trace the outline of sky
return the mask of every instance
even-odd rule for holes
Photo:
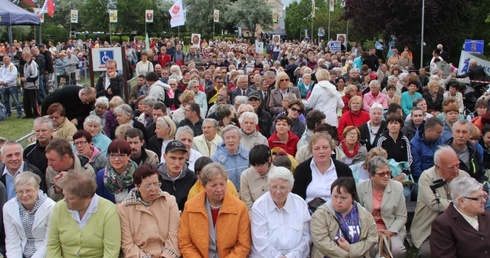
[[[281,0],[281,2],[285,5],[283,6],[287,6],[294,1],[297,1],[295,0]]]

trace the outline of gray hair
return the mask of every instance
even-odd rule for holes
[[[237,83],[242,80],[244,80],[248,82],[248,77],[245,75],[240,75],[238,76],[236,82],[237,80]]]
[[[132,119],[134,116],[134,114],[132,108],[127,104],[122,104],[118,106],[114,109],[114,114],[119,114],[119,113]]]
[[[207,118],[203,120],[203,124],[206,123],[212,123],[214,128],[218,128],[219,126],[218,121],[215,119],[211,118]]]
[[[274,167],[269,174],[267,180],[267,184],[269,187],[272,181],[272,180],[277,179],[283,180],[288,182],[290,189],[293,187],[294,183],[294,178],[292,172],[288,169],[284,167]]]
[[[86,117],[84,121],[83,125],[86,126],[89,124],[98,124],[100,128],[101,125],[102,127],[102,121],[100,117],[96,115],[90,115]]]
[[[368,169],[368,173],[372,176],[376,175],[376,171],[378,168],[386,166],[389,167],[389,162],[385,157],[381,156],[376,156],[374,157],[368,161],[367,167]]]
[[[254,109],[252,105],[248,104],[243,104],[239,105],[239,106],[237,110],[237,114],[239,114],[243,109],[248,108],[253,111]]]
[[[205,165],[199,174],[199,177],[203,186],[205,186],[217,176],[219,175],[223,176],[227,181],[228,178],[228,174],[226,169],[219,163],[212,163]]]
[[[14,181],[14,185],[15,189],[18,185],[23,185],[27,184],[33,186],[37,190],[39,190],[39,187],[41,180],[40,176],[32,172],[28,171],[23,171],[25,172],[20,173],[15,177]]]
[[[457,205],[459,199],[469,195],[482,189],[482,185],[473,178],[471,177],[461,177],[453,180],[449,183],[450,190],[451,194],[451,198],[454,204]]]
[[[380,82],[377,80],[372,80],[371,82],[370,80],[369,87],[373,87],[380,88],[381,86]]]
[[[193,139],[194,135],[194,131],[188,126],[182,126],[178,128],[175,134],[175,139],[178,140],[180,139],[180,136],[186,133],[190,134]]]
[[[241,137],[240,128],[234,125],[230,125],[232,124],[228,125],[224,128],[223,128],[221,132],[221,136],[224,140],[224,134],[230,131],[231,131],[235,130],[237,135],[240,137]]]
[[[466,119],[460,119],[462,120],[457,120],[457,121],[453,123],[452,128],[454,130],[455,125],[464,125],[468,127],[470,133],[472,133],[472,124]]]
[[[293,100],[297,99],[297,96],[293,93],[290,92],[285,94],[284,93],[283,100]]]
[[[151,107],[152,109],[153,107],[157,102],[157,99],[151,96],[148,96],[144,98],[141,102],[142,105],[146,105]]]
[[[240,117],[239,118],[239,123],[242,124],[243,124],[244,120],[248,118],[252,118],[257,125],[258,123],[258,116],[255,112],[251,112],[247,111],[243,113],[242,113]]]
[[[15,145],[19,147],[21,151],[20,151],[22,155],[24,149],[23,148],[21,144],[16,142],[17,141],[8,141],[6,142],[5,142],[3,146],[0,149],[0,153],[2,156],[3,158],[5,148],[7,147],[5,146],[13,146]]]
[[[100,106],[100,105],[105,107],[107,110],[109,107],[109,99],[107,97],[103,96],[96,98],[95,106]]]
[[[249,97],[245,96],[239,95],[241,96],[236,96],[234,100],[236,102],[234,103],[244,104],[248,102],[248,98]]]
[[[454,150],[453,150],[451,146],[447,145],[442,145],[435,151],[434,156],[434,164],[436,165],[440,165],[439,163],[441,156],[449,152],[456,154]]]
[[[382,105],[376,102],[374,102],[371,106],[369,110],[370,113],[376,109],[380,109],[383,113],[383,109],[384,110]]]
[[[39,117],[34,120],[34,127],[35,127],[39,125],[43,124],[43,123],[48,125],[48,128],[52,130],[54,127],[53,128],[53,124],[52,120],[47,117]]]
[[[199,81],[197,80],[190,80],[188,84],[187,89],[189,89],[189,90],[193,87],[199,85]]]
[[[176,83],[177,83],[178,80],[176,76],[173,75],[172,74],[169,78],[167,83],[170,83],[172,81]]]

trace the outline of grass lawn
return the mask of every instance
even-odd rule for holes
[[[34,119],[17,119],[15,111],[12,117],[7,118],[3,121],[0,121],[0,136],[8,139],[9,140],[17,140],[22,137],[32,132]],[[23,146],[27,146],[27,141],[20,142]]]

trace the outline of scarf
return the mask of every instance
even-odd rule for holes
[[[360,147],[360,144],[358,143],[357,142],[354,148],[354,152],[352,153],[349,152],[347,145],[345,141],[344,140],[341,144],[342,149],[347,157],[350,158],[352,158],[357,154]]]
[[[119,175],[109,163],[104,170],[104,177],[103,179],[104,185],[112,194],[116,194],[121,192],[125,190],[134,183],[133,180],[133,174],[136,168],[137,168],[137,164],[133,160],[129,160],[125,170]]]

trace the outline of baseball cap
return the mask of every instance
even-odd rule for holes
[[[260,100],[260,95],[259,95],[260,93],[256,91],[253,91],[249,93],[248,96],[248,100],[252,99],[253,98],[258,99],[256,100]]]
[[[173,140],[168,143],[165,149],[165,153],[177,151],[179,151],[179,150],[187,152],[187,150],[183,143],[179,141]]]

